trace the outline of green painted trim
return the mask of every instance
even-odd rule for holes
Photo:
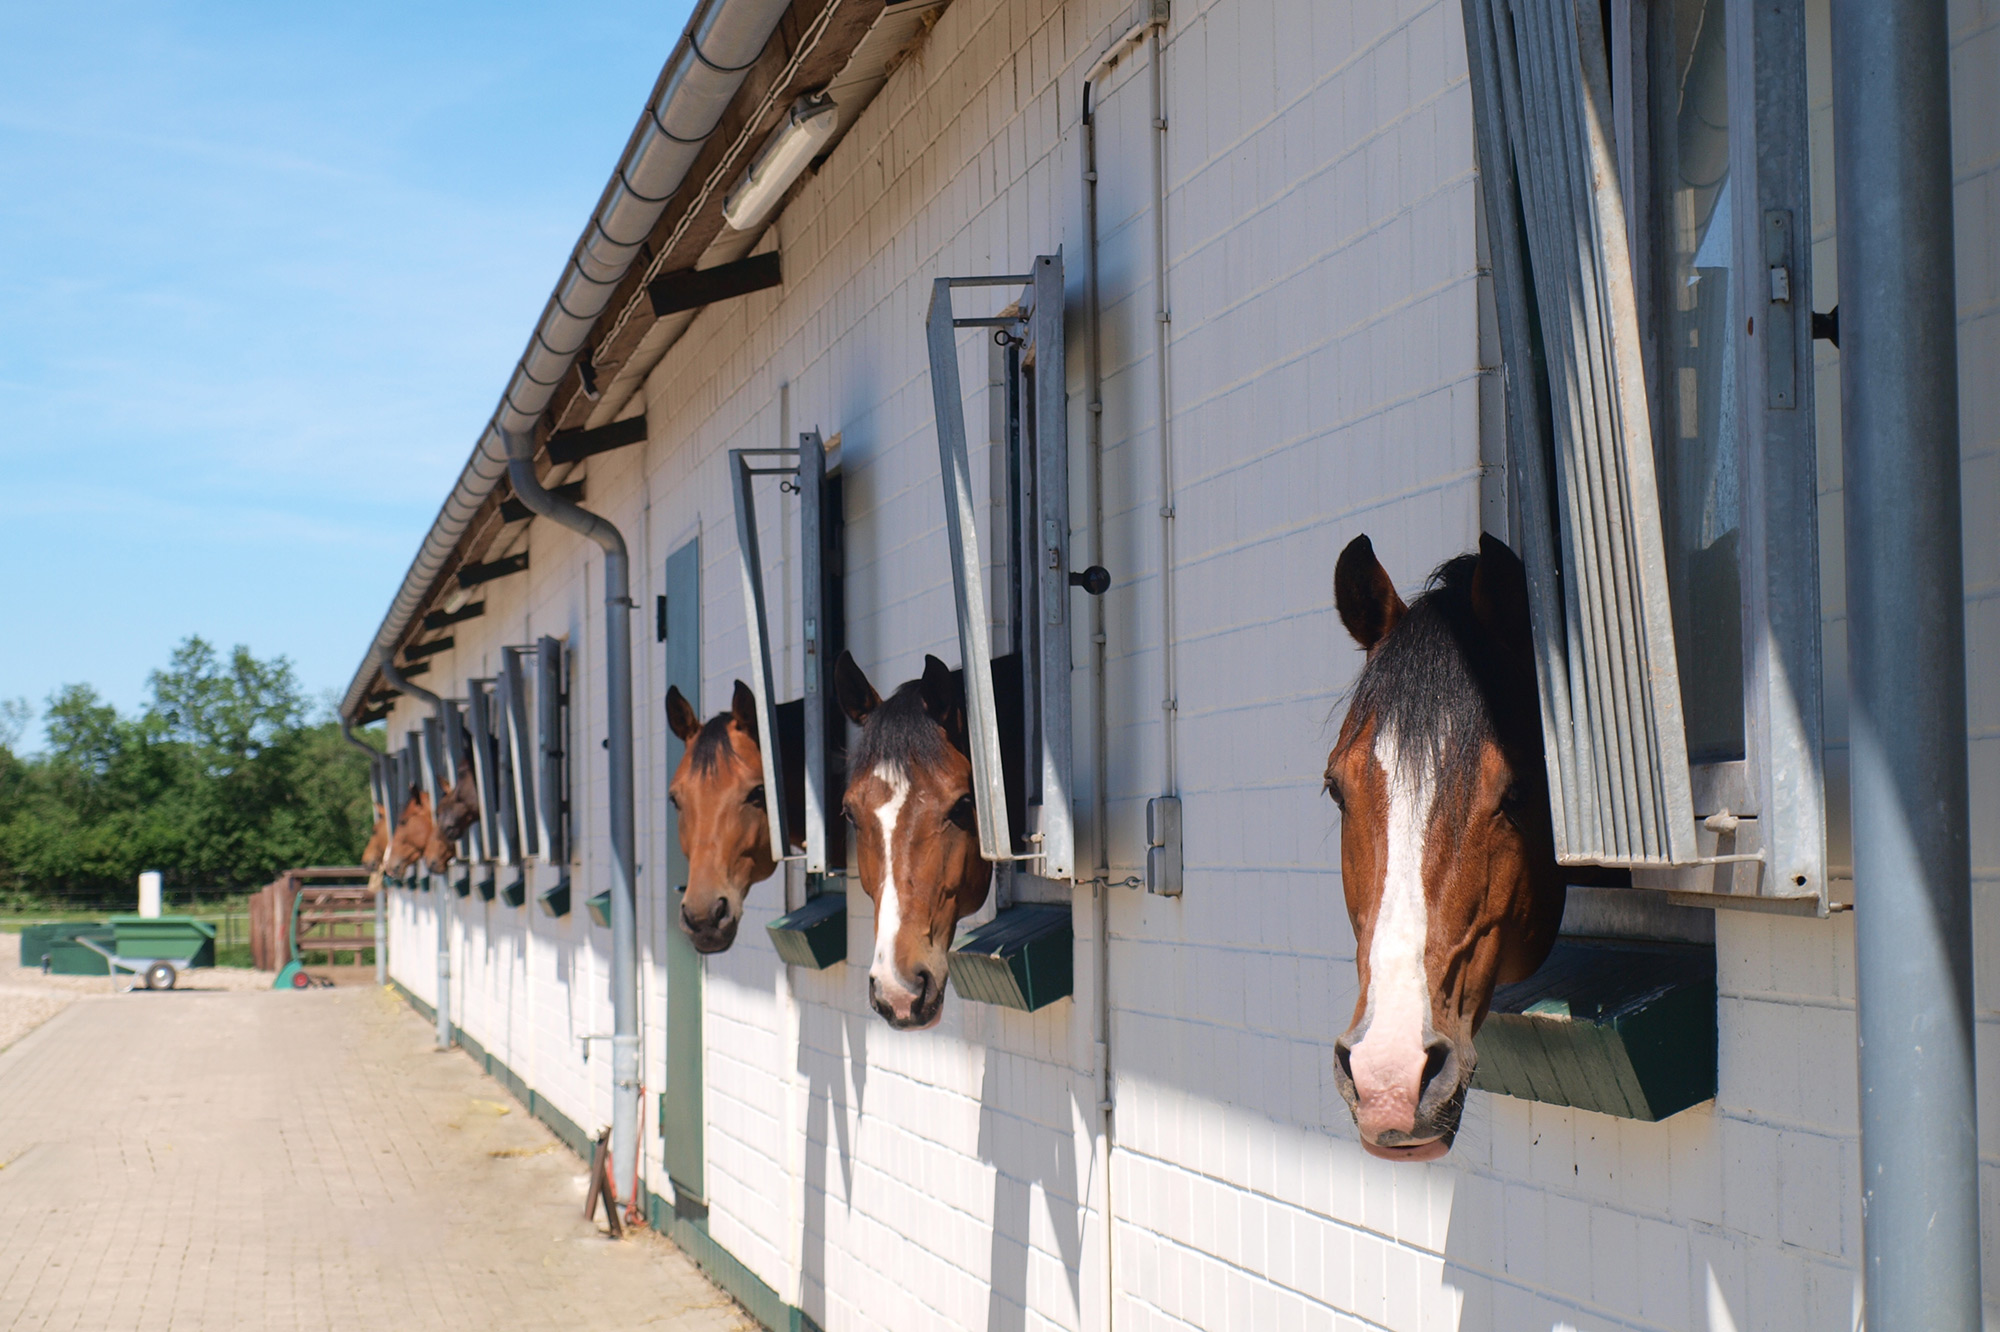
[[[700,1221],[678,1216],[670,1202],[641,1185],[641,1203],[652,1227],[680,1247],[710,1278],[771,1332],[821,1332],[817,1324],[803,1311],[784,1302],[777,1292],[708,1235],[705,1216]],[[576,1123],[526,1085],[505,1063],[493,1057],[480,1043],[454,1024],[453,1033],[459,1044],[488,1075],[497,1079],[537,1119],[544,1123],[580,1159],[589,1162],[595,1143]],[[427,1021],[435,1021],[434,1008],[393,979],[389,986]]]
[[[778,1293],[709,1236],[705,1217],[698,1219],[679,1215],[671,1203],[649,1190],[642,1190],[649,1223],[688,1255],[707,1276],[736,1300],[750,1315],[771,1332],[820,1332],[819,1325],[802,1310],[785,1303]]]

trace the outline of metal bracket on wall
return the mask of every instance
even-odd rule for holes
[[[1173,795],[1149,799],[1147,807],[1147,826],[1148,848],[1146,864],[1146,887],[1148,892],[1168,896],[1180,896],[1183,889],[1182,814],[1181,800]]]

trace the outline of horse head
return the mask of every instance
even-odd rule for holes
[[[907,1029],[934,1026],[941,1014],[954,926],[985,903],[992,867],[980,854],[962,683],[939,659],[927,656],[922,678],[901,685],[887,701],[882,700],[848,653],[842,653],[835,670],[835,695],[845,715],[860,729],[851,749],[843,812],[856,831],[856,857],[863,887],[875,904],[875,945],[869,976],[870,1003],[894,1028]]]
[[[436,835],[430,798],[418,785],[413,783],[383,861],[383,869],[390,877],[400,877],[421,859],[426,858]]]
[[[480,816],[477,786],[473,772],[469,767],[460,773],[457,781],[438,803],[435,822],[439,839],[447,844],[455,844],[463,838],[470,827],[479,821]]]
[[[390,833],[384,805],[372,804],[374,821],[370,836],[362,854],[361,863],[363,868],[373,873],[379,869],[389,844]]]
[[[679,836],[689,875],[680,913],[681,926],[699,952],[711,953],[729,949],[736,935],[749,886],[772,875],[778,862],[772,850],[755,699],[748,685],[737,679],[730,709],[703,723],[678,688],[670,687],[666,702],[669,725],[686,747],[669,786],[669,798],[677,810]]]
[[[1522,564],[1501,541],[1482,535],[1479,551],[1443,564],[1424,593],[1405,606],[1364,535],[1343,550],[1335,572],[1335,601],[1342,622],[1368,655],[1325,771],[1326,789],[1341,810],[1342,885],[1355,935],[1360,991],[1352,1023],[1336,1043],[1335,1079],[1370,1154],[1393,1160],[1431,1160],[1446,1154],[1456,1133],[1475,1062],[1474,1039],[1497,985],[1526,978],[1547,958],[1561,920],[1565,888],[1555,858]]]

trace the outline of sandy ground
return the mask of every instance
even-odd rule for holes
[[[5,1050],[81,996],[120,994],[136,982],[132,976],[101,977],[45,975],[37,968],[20,967],[18,935],[0,933],[0,1052]],[[197,968],[180,973],[175,990],[202,992],[269,990],[276,974],[241,968]],[[373,984],[373,967],[309,967],[310,974],[343,987]],[[142,999],[158,999],[141,989],[135,995]]]

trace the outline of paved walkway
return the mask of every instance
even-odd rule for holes
[[[429,1028],[397,1001],[374,987],[291,993],[175,992],[83,995],[0,1055],[0,1329],[216,1329],[564,1329],[656,1327],[705,1332],[755,1327],[675,1249],[653,1235],[615,1243],[581,1218],[582,1164],[463,1055],[433,1053]]]

